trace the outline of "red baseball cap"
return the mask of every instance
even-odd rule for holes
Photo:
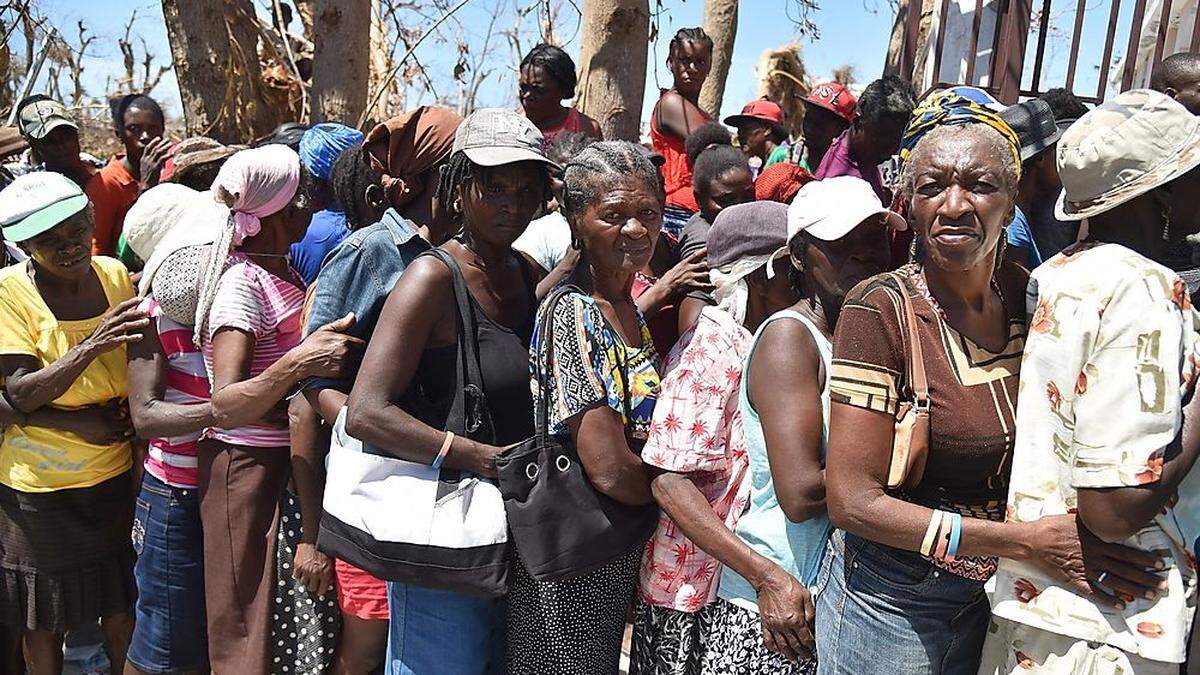
[[[724,120],[724,124],[736,127],[740,124],[750,120],[764,121],[782,127],[784,115],[780,105],[766,99],[758,99],[745,105],[740,114],[729,116]]]
[[[855,96],[841,84],[836,82],[821,83],[813,88],[803,100],[807,103],[819,106],[834,113],[848,121],[853,121],[857,103]]]

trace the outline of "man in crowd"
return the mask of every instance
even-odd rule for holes
[[[1151,82],[1151,88],[1172,97],[1194,115],[1200,115],[1200,53],[1185,53],[1174,54],[1165,58],[1153,72]]]
[[[805,152],[798,164],[810,173],[819,166],[833,142],[847,130],[854,118],[857,102],[853,94],[841,84],[836,82],[828,82],[814,87],[804,99],[805,110],[802,122],[802,130]]]
[[[790,153],[790,146],[787,142],[789,134],[783,124],[784,115],[780,105],[764,98],[753,101],[745,105],[740,114],[730,116],[725,119],[724,123],[737,129],[738,142],[743,152],[750,158],[758,158],[760,171],[774,164],[788,160]]]
[[[894,76],[887,76],[869,84],[858,101],[856,112],[849,129],[836,139],[825,154],[814,176],[818,180],[830,177],[849,175],[863,179],[870,184],[884,206],[890,206],[893,194],[883,183],[879,165],[886,161],[899,150],[901,137],[915,106],[912,87],[906,82]]]

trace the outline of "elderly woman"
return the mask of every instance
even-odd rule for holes
[[[816,583],[819,673],[867,673],[885,662],[896,673],[975,673],[990,614],[982,583],[995,572],[997,555],[1017,559],[1086,593],[1075,517],[1058,515],[1022,522],[1004,522],[1018,383],[1027,320],[1021,299],[1027,275],[1003,258],[1004,225],[1011,220],[1020,166],[1016,134],[995,114],[953,93],[938,93],[919,106],[902,139],[903,187],[924,260],[866,281],[848,295],[835,333],[831,380],[831,421],[827,471],[827,508],[838,530],[832,537]],[[897,428],[903,434],[896,445],[917,455],[890,470]],[[912,401],[912,415],[928,410],[928,426],[911,426],[900,401]]]
[[[365,339],[371,337],[387,298],[402,273],[420,254],[448,238],[454,225],[435,203],[439,172],[451,154],[454,135],[463,118],[448,109],[422,106],[375,126],[363,144],[352,146],[335,160],[329,175],[334,198],[342,206],[351,234],[327,256],[313,287],[306,331],[311,332],[352,312],[356,319],[348,334]],[[334,675],[366,675],[383,663],[387,643],[389,614],[386,582],[339,558],[333,562],[343,626],[335,657]],[[292,420],[293,448],[300,450],[296,435],[308,421],[299,408],[307,403],[329,425],[334,424],[347,399],[359,369],[355,362],[338,378],[313,378],[302,384],[306,396],[294,398],[292,408],[299,418]],[[296,573],[304,575],[329,563],[315,547],[321,508],[318,500],[311,510],[306,505],[303,513],[314,518],[297,550]],[[320,476],[322,461],[313,461],[312,471]],[[331,456],[327,461],[331,465],[341,460]]]
[[[639,455],[648,435],[659,384],[653,340],[631,293],[636,273],[650,260],[662,225],[663,192],[656,168],[637,146],[624,142],[600,142],[590,146],[564,167],[562,208],[582,257],[568,281],[578,288],[557,296],[539,310],[538,325],[550,322],[551,344],[533,343],[534,366],[548,378],[545,390],[535,384],[535,397],[547,397],[549,433],[570,437],[592,488],[621,504],[653,508],[649,480]],[[508,669],[510,673],[613,673],[618,669],[626,612],[636,586],[638,566],[644,541],[629,541],[627,550],[609,551],[609,561],[596,569],[565,581],[535,582],[519,559],[514,561],[509,600],[508,635]]]
[[[529,120],[510,111],[483,108],[462,122],[437,189],[438,206],[462,226],[462,233],[439,247],[450,259],[428,255],[412,262],[387,297],[349,399],[346,433],[399,458],[489,478],[496,476],[495,458],[504,448],[533,435],[533,409],[528,387],[528,349],[536,306],[537,270],[511,247],[549,196],[549,160],[542,154],[541,135]],[[464,673],[504,672],[503,599],[476,597],[454,590],[454,578],[429,574],[437,586],[389,581],[388,594],[391,613],[386,672],[392,675],[441,672]],[[455,391],[460,324],[454,279],[461,274],[470,297],[463,299],[474,313],[484,396],[494,433],[487,443],[448,430]],[[406,395],[410,388],[421,391],[418,395]],[[454,648],[447,648],[446,639],[453,638]]]
[[[293,672],[319,672],[329,660],[335,637],[324,617],[334,610],[332,597],[320,601],[290,579],[291,549],[301,532],[295,501],[288,490],[289,459],[286,415],[279,404],[297,382],[309,376],[338,376],[343,362],[360,340],[341,334],[354,320],[349,316],[316,333],[301,345],[302,283],[287,265],[288,246],[302,237],[312,211],[298,154],[283,145],[270,145],[238,153],[226,162],[213,185],[213,196],[231,211],[201,273],[194,329],[211,383],[213,421],[198,449],[210,662],[215,672],[264,673],[287,667]]]
[[[0,361],[7,401],[0,464],[0,622],[22,633],[29,671],[39,675],[61,671],[63,633],[100,620],[110,661],[122,669],[132,627],[134,553],[129,537],[132,522],[131,431],[123,403],[126,395],[125,345],[140,339],[148,321],[138,308],[127,270],[114,259],[90,255],[94,217],[87,198],[75,183],[58,173],[36,172],[21,177],[3,191],[0,208],[4,239],[17,243],[30,259],[0,271]]]
[[[1088,569],[1093,587],[1116,603],[1102,602],[1017,559],[1002,558],[992,604],[998,628],[988,634],[980,673],[1177,673],[1185,657],[1195,603],[1196,578],[1194,544],[1198,531],[1196,478],[1184,483],[1200,452],[1193,422],[1183,425],[1185,397],[1195,384],[1200,335],[1185,284],[1176,274],[1153,260],[1163,258],[1168,245],[1198,230],[1196,194],[1200,193],[1200,120],[1166,96],[1146,89],[1123,93],[1079,119],[1059,141],[1057,164],[1065,189],[1056,211],[1061,220],[1088,220],[1088,239],[1051,258],[1033,274],[1027,299],[1032,316],[1022,369],[1008,518],[1017,524],[1077,510],[1080,525],[1106,541],[1123,543],[1143,556],[1134,566]],[[1190,405],[1186,416],[1194,419],[1198,407]]]

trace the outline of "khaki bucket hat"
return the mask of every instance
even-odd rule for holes
[[[1200,117],[1193,116],[1180,104],[1166,95],[1150,90],[1131,90],[1118,95],[1084,115],[1063,134],[1057,149],[1057,165],[1064,188],[1056,206],[1056,215],[1061,220],[1081,220],[1107,211],[1173,180],[1200,165]]]

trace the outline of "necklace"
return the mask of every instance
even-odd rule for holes
[[[908,276],[910,283],[927,302],[944,323],[949,323],[946,313],[930,290],[926,281],[923,268],[919,265],[914,264]],[[990,286],[999,298],[1004,312],[1007,318],[1007,302],[994,272],[990,281]]]

